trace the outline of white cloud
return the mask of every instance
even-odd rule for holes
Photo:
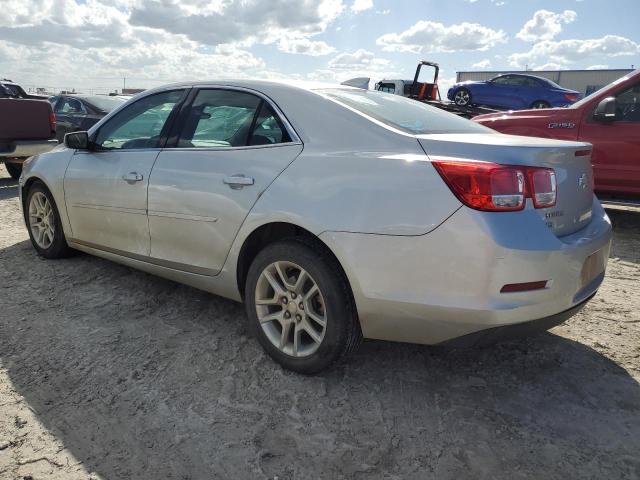
[[[572,10],[566,10],[561,13],[556,13],[546,10],[539,10],[534,13],[533,18],[527,21],[521,30],[517,33],[516,37],[528,42],[533,42],[543,40],[551,40],[562,31],[562,24],[569,24],[576,20],[577,16],[576,12]]]
[[[527,63],[530,67],[539,61],[549,62],[564,65],[580,61],[584,61],[594,57],[610,57],[640,55],[640,44],[624,37],[613,35],[607,35],[601,38],[581,40],[575,39],[556,41],[547,40],[535,44],[528,52],[509,55],[509,61],[512,66],[522,67]]]
[[[589,70],[599,70],[608,69],[609,67],[608,65],[604,64],[595,64],[597,65],[592,65],[587,67],[586,69]]]
[[[282,51],[289,53],[302,54],[313,56],[318,56],[327,55],[334,52],[335,48],[322,41],[309,40],[308,38],[291,38],[283,37],[278,44],[278,48]]]
[[[472,64],[471,68],[478,69],[483,69],[490,68],[491,66],[491,62],[489,59],[485,59],[473,64]]]
[[[392,51],[417,53],[471,51],[479,50],[483,51],[499,43],[506,42],[507,35],[501,30],[497,31],[479,24],[465,22],[448,26],[438,22],[428,21],[419,21],[408,29],[400,33],[391,33],[383,35],[376,40],[376,44],[382,47],[383,51]]]
[[[336,70],[368,70],[366,69],[379,70],[381,67],[389,65],[389,61],[385,59],[376,58],[375,54],[362,48],[352,53],[341,53],[328,62],[329,69]]]
[[[248,50],[255,44],[270,44],[285,52],[314,56],[331,54],[336,50],[324,41],[316,39],[345,9],[343,0],[273,0],[269,2],[250,0],[88,0],[76,4],[76,0],[0,0],[0,71],[10,72],[12,76],[26,84],[37,82],[41,85],[62,87],[88,85],[105,92],[121,86],[124,75],[128,85],[146,87],[176,81],[200,78],[241,77],[273,78],[279,74],[268,69],[265,60]]]
[[[549,71],[558,70],[564,69],[562,65],[555,63],[552,62],[541,65],[535,67],[536,70],[545,70]]]
[[[373,0],[354,0],[354,1],[351,7],[351,11],[355,13],[359,13],[367,10],[373,8]]]

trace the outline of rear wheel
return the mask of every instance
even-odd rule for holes
[[[245,300],[250,329],[270,356],[287,369],[306,374],[316,373],[350,354],[360,343],[362,336],[348,285],[344,275],[331,256],[307,241],[295,238],[268,245],[258,254],[250,267],[246,283]]]
[[[42,183],[36,182],[30,187],[27,197],[25,207],[29,234],[32,244],[40,256],[50,259],[67,257],[74,252],[67,244],[62,227],[58,210],[51,194]]]
[[[14,179],[19,179],[20,176],[22,172],[22,164],[20,163],[5,163],[5,166],[10,176]]]
[[[531,108],[534,109],[541,109],[550,108],[550,104],[548,102],[544,101],[536,101],[532,103]]]
[[[468,89],[464,88],[460,88],[455,92],[453,100],[456,105],[461,106],[466,106],[470,105],[471,101],[471,93]]]

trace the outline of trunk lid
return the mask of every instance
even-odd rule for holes
[[[534,209],[531,199],[527,199],[526,210],[533,209],[558,237],[571,234],[586,226],[591,221],[593,197],[593,176],[591,164],[591,145],[586,143],[553,140],[488,133],[486,134],[439,134],[418,136],[418,140],[431,160],[442,159],[477,160],[507,165],[537,166],[555,169],[557,185],[557,198],[555,206],[548,208]]]

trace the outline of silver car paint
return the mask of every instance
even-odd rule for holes
[[[221,270],[233,241],[247,215],[256,201],[273,181],[303,150],[300,143],[256,147],[215,149],[165,149],[158,157],[154,167],[148,194],[148,214],[151,243],[151,257],[175,264],[185,270],[214,276]],[[242,176],[253,180],[253,185],[232,187],[224,183],[225,177]]]
[[[575,289],[580,267],[587,256],[599,250],[605,252],[610,240],[610,223],[595,199],[591,223],[577,233],[558,238],[545,224],[530,204],[524,212],[490,214],[461,207],[430,163],[421,142],[428,154],[478,158],[479,144],[463,142],[454,148],[454,136],[441,135],[431,139],[402,134],[327,100],[309,90],[271,82],[232,81],[192,85],[225,86],[258,90],[280,107],[304,144],[303,152],[263,191],[255,187],[257,200],[238,230],[217,276],[176,268],[176,264],[140,255],[123,255],[120,248],[70,242],[78,249],[237,300],[241,299],[236,276],[238,257],[245,239],[257,228],[271,222],[291,222],[319,236],[337,256],[350,280],[365,337],[431,343],[491,326],[527,321],[561,311],[578,302]],[[72,151],[63,150],[36,158],[23,170],[22,185],[34,176],[45,181],[59,206],[67,204],[62,182]],[[497,293],[500,282],[511,283],[537,280],[536,272],[551,279],[551,286],[543,292],[505,295]],[[541,149],[575,148],[576,144],[545,140],[536,145]],[[488,134],[482,155],[490,156],[500,134]],[[217,218],[216,214],[197,209],[171,213]],[[518,160],[521,138],[509,137],[511,155]],[[182,198],[198,198],[185,183],[175,193]],[[165,150],[169,164],[178,161],[183,152]],[[61,207],[66,237],[74,238],[72,228]],[[225,192],[218,184],[206,196],[212,199]],[[216,270],[220,262],[191,265]],[[203,242],[197,249],[204,256],[211,253]],[[163,178],[164,188],[174,188],[168,177]],[[94,130],[116,113],[117,109],[95,126]],[[487,283],[491,285],[481,289],[470,287]],[[151,171],[152,191],[155,172]],[[244,174],[241,168],[232,174]]]
[[[75,152],[69,163],[64,180],[65,200],[71,225],[71,240],[79,240],[85,243],[104,246],[129,254],[148,256],[150,252],[149,227],[147,216],[147,193],[151,171],[161,149],[143,149],[94,152]],[[134,171],[142,177],[142,181],[127,181],[123,178]]]

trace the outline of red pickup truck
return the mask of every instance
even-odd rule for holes
[[[602,198],[610,197],[634,200],[640,199],[640,68],[567,108],[513,111],[477,116],[472,120],[503,133],[567,140],[577,140],[591,143],[593,147],[591,159],[594,170],[595,192]]]
[[[11,177],[18,179],[22,170],[22,164],[26,158],[51,150],[58,144],[55,138],[56,120],[50,104],[45,97],[29,95],[17,85],[9,81],[0,79],[0,163],[4,163]]]

